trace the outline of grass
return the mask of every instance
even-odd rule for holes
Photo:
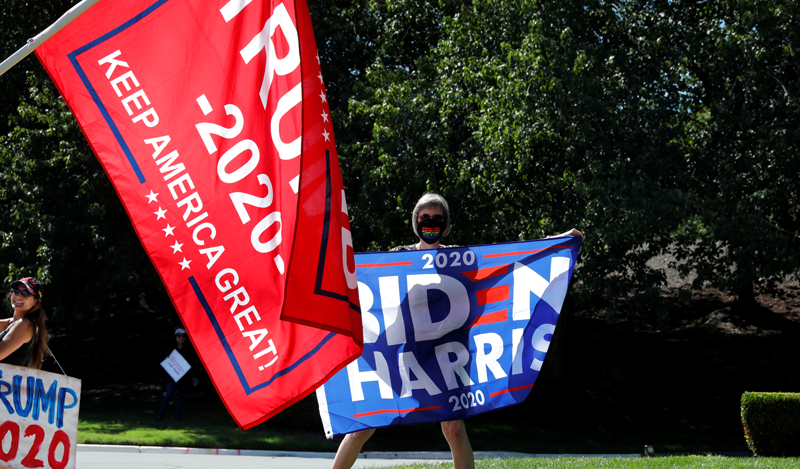
[[[335,452],[339,442],[326,440],[321,430],[316,432],[304,431],[296,425],[284,425],[281,431],[274,426],[260,425],[243,433],[221,405],[211,405],[203,409],[190,408],[184,411],[184,416],[180,422],[173,421],[174,406],[170,408],[170,413],[161,421],[155,421],[157,405],[143,406],[136,403],[106,403],[100,404],[82,403],[78,429],[78,444],[87,444],[186,447],[310,451]]]
[[[528,453],[585,454],[601,454],[642,453],[644,444],[652,444],[660,453],[695,453],[748,451],[742,435],[719,435],[714,433],[701,431],[668,432],[658,431],[651,431],[645,434],[638,433],[598,432],[593,433],[571,432],[532,427],[524,422],[495,423],[477,417],[467,421],[470,438],[476,450],[501,450]]]
[[[336,451],[337,444],[317,441],[308,435],[271,432],[241,432],[235,427],[219,425],[212,423],[191,423],[187,420],[186,425],[169,424],[158,426],[137,422],[132,423],[119,421],[105,422],[94,420],[79,423],[78,443],[86,444],[183,447],[251,449],[268,450],[321,451],[331,452]]]
[[[800,466],[800,458],[736,458],[713,456],[674,456],[670,457],[642,458],[541,458],[519,459],[485,459],[476,461],[476,469],[587,469],[604,468],[615,469],[684,468],[729,469],[743,469],[747,468],[770,469],[795,468]],[[453,467],[452,463],[438,462],[407,465],[399,466],[388,466],[383,469],[448,469]]]
[[[328,452],[335,452],[339,439],[327,440],[323,436],[314,398],[306,399],[265,423],[245,432],[240,431],[220,402],[207,399],[188,399],[182,422],[172,421],[171,414],[163,421],[154,421],[159,402],[153,400],[137,401],[118,399],[82,402],[78,436],[78,443],[129,445]],[[688,431],[638,434],[566,432],[540,428],[521,419],[513,420],[499,411],[468,419],[468,428],[475,451],[516,451],[528,453],[583,454],[597,454],[640,453],[644,444],[653,444],[659,453],[686,453],[736,451],[746,451],[743,436]],[[482,459],[476,461],[476,469],[568,469],[611,468],[630,469],[699,467],[713,469],[775,468],[779,469],[800,467],[800,458],[736,458],[716,456],[669,456],[650,458],[572,458]],[[419,450],[447,451],[448,447],[437,424],[423,424],[412,427],[393,427],[380,429],[365,447],[364,451]],[[385,467],[393,469],[451,469],[452,462],[432,461],[424,464]]]
[[[132,392],[139,400],[119,396],[101,399],[88,398],[81,403],[78,437],[78,444],[101,444],[296,451],[335,452],[341,439],[325,440],[315,397],[306,398],[268,421],[245,432],[241,432],[216,395],[188,394],[183,421],[173,421],[174,403],[163,421],[154,421],[162,393],[143,399],[138,392]],[[526,453],[572,454],[639,454],[645,444],[653,445],[658,453],[711,453],[747,451],[741,427],[725,434],[707,430],[661,429],[645,432],[597,431],[573,430],[570,424],[553,427],[542,426],[539,422],[548,419],[527,417],[516,408],[509,408],[467,419],[467,427],[474,451],[508,451]],[[438,424],[420,424],[412,427],[402,426],[379,429],[364,447],[363,451],[449,451]]]

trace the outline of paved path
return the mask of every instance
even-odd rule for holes
[[[77,456],[77,469],[218,469],[222,468],[237,469],[327,469],[331,467],[332,459],[320,458],[243,456],[187,454],[127,453],[79,452]],[[420,461],[412,459],[359,459],[354,467],[361,468],[384,467],[394,465],[410,464]]]
[[[329,469],[335,453],[292,452],[185,448],[146,447],[132,446],[98,445],[78,445],[77,469],[192,469]],[[423,462],[442,461],[451,461],[450,452],[363,452],[353,467],[357,468],[390,467]],[[551,457],[557,455],[532,454],[505,452],[475,452],[476,459],[487,458],[502,458]],[[594,455],[613,457],[639,457],[640,455]]]

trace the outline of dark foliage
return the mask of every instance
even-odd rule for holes
[[[800,456],[800,394],[794,393],[765,393],[747,392],[742,395],[741,402],[741,416],[748,446],[757,456],[772,457]]]

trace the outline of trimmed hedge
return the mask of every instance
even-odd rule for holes
[[[765,393],[747,392],[742,394],[741,403],[741,417],[744,428],[745,438],[750,449],[756,456],[800,456],[800,393]]]

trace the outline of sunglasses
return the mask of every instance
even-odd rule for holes
[[[176,338],[185,338],[187,337],[186,334],[176,334]]]
[[[438,222],[442,222],[444,221],[444,217],[443,216],[438,214],[431,217],[431,216],[427,214],[423,214],[418,217],[420,222],[421,221],[426,222],[426,221],[433,220]]]
[[[34,294],[24,290],[11,289],[11,293],[21,296],[24,298],[26,298],[34,296]]]

